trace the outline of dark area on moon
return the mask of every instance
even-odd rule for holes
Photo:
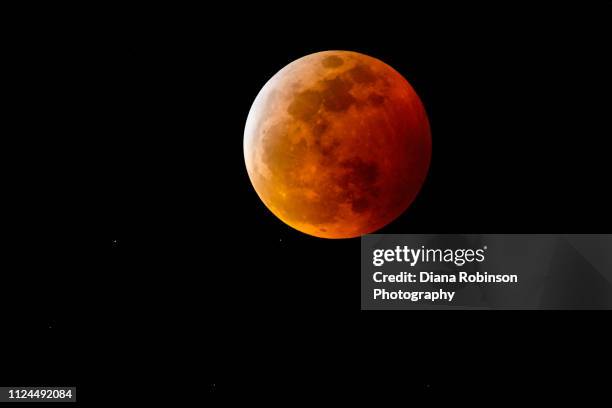
[[[362,64],[358,65],[330,80],[322,80],[318,86],[322,86],[322,91],[306,90],[297,94],[289,106],[288,113],[312,128],[312,133],[315,139],[315,148],[319,154],[322,166],[330,166],[338,162],[335,152],[341,141],[331,136],[327,136],[326,131],[330,123],[316,113],[322,108],[332,112],[342,112],[358,102],[350,93],[353,81],[359,83],[375,82],[375,78],[368,67]],[[337,203],[348,202],[354,212],[361,212],[369,207],[368,198],[377,195],[376,183],[378,175],[378,166],[374,161],[367,162],[358,156],[339,161],[340,167],[346,170],[337,176],[322,195],[330,198],[325,207],[310,207],[306,202],[298,208],[292,208],[288,211],[304,214],[305,221],[316,224],[322,224],[334,222],[338,209]],[[301,167],[295,162],[305,155],[307,145],[306,140],[293,144],[288,139],[276,137],[273,130],[269,136],[271,140],[284,140],[287,144],[275,142],[267,143],[266,155],[271,156],[266,162],[275,174],[284,174],[284,168],[276,171],[275,166]],[[341,57],[331,56],[322,61],[326,67],[337,67],[343,64]],[[283,184],[300,187],[298,174],[289,180],[281,180]],[[377,97],[374,92],[371,97]],[[340,194],[340,198],[334,197]]]
[[[371,83],[376,81],[377,79],[371,71],[369,67],[363,64],[359,64],[354,67],[330,80],[326,79],[321,81],[323,91],[309,90],[304,91],[296,95],[287,112],[298,119],[308,122],[319,110],[322,105],[327,111],[338,112],[346,111],[351,106],[358,102],[350,92],[353,83]],[[342,65],[342,58],[335,56],[331,56],[324,60],[324,65],[331,67],[336,67]],[[368,101],[374,100],[374,105],[381,105],[384,99],[380,94],[373,92],[369,97]],[[335,57],[338,62],[334,65],[330,65],[325,61]]]
[[[359,312],[359,240],[322,240],[293,231],[269,213],[253,190],[245,170],[241,140],[247,113],[258,91],[279,68],[304,55],[326,49],[349,49],[378,57],[405,75],[422,99],[431,122],[434,155],[427,181],[411,208],[381,233],[609,233],[612,229],[608,180],[612,172],[606,140],[610,134],[610,6],[603,2],[596,6],[468,6],[400,9],[400,4],[373,4],[362,10],[344,5],[336,17],[332,5],[268,9],[262,4],[224,11],[211,5],[190,10],[140,8],[133,16],[123,7],[96,21],[103,12],[75,14],[74,9],[53,13],[30,8],[24,16],[9,14],[4,52],[7,99],[5,130],[3,256],[0,308],[3,350],[0,374],[1,385],[77,385],[79,406],[157,405],[174,406],[242,406],[243,401],[290,405],[296,400],[343,406],[355,400],[377,406],[405,406],[421,399],[428,403],[497,402],[517,397],[523,404],[539,394],[545,401],[577,393],[586,407],[590,397],[610,387],[604,368],[611,367],[608,314],[583,312],[369,313]],[[346,183],[353,173],[376,181],[376,170],[370,163],[346,162]],[[322,156],[333,154],[333,143],[325,139],[325,123],[318,123]],[[305,105],[323,103],[321,95],[310,96]],[[214,398],[199,393],[214,384]]]
[[[288,108],[288,113],[312,128],[312,133],[315,139],[315,147],[320,157],[322,166],[331,166],[338,162],[335,152],[341,142],[332,136],[326,137],[326,133],[329,123],[317,113],[322,107],[329,112],[342,112],[358,102],[350,93],[353,82],[362,83],[372,82],[376,79],[367,66],[360,64],[340,74],[333,79],[320,81],[321,91],[307,89],[297,94]],[[305,221],[315,224],[322,224],[334,222],[338,212],[338,203],[349,203],[353,211],[360,212],[370,208],[369,199],[377,194],[376,182],[378,175],[378,165],[374,162],[367,162],[359,157],[352,157],[339,162],[341,168],[346,169],[336,177],[322,193],[323,197],[329,197],[325,206],[312,207],[307,203],[294,202],[296,207],[289,208],[288,212],[303,214]],[[266,161],[274,174],[285,174],[284,165],[290,168],[301,167],[297,162],[304,156],[308,147],[305,139],[295,145],[286,138],[278,137],[272,129],[267,137],[275,142],[266,143],[267,147],[264,151],[266,156],[270,156]],[[324,65],[331,68],[340,66],[343,62],[340,57],[331,56],[322,61]],[[289,180],[280,180],[281,184],[299,187],[310,187],[300,186],[299,175],[297,174]],[[278,132],[285,132],[281,127]],[[370,95],[376,98],[377,93]]]

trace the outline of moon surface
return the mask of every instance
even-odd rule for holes
[[[405,211],[415,198],[426,177],[431,157],[431,136],[427,116],[420,99],[406,79],[388,65],[370,56],[350,51],[325,51],[308,55],[290,63],[273,76],[259,92],[249,112],[244,133],[244,156],[249,177],[258,195],[270,211],[288,225],[306,234],[324,238],[350,238],[373,232],[388,224]]]

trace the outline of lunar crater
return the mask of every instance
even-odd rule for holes
[[[322,62],[321,62],[324,67],[329,68],[336,68],[340,66],[344,63],[343,59],[336,55],[331,55],[324,58],[323,58]]]

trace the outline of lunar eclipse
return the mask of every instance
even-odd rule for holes
[[[244,156],[249,177],[258,195],[270,211],[288,225],[306,234],[324,238],[351,238],[376,231],[394,220],[411,205],[426,178],[431,156],[431,134],[426,112],[418,96],[406,79],[387,64],[373,57],[351,51],[324,51],[305,56],[285,66],[266,83],[257,96],[249,112],[244,133]]]

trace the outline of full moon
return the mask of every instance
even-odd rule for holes
[[[244,133],[244,156],[249,177],[258,195],[269,210],[286,224],[304,233],[323,238],[351,238],[376,231],[394,220],[411,205],[426,178],[431,156],[431,134],[426,112],[418,96],[406,79],[387,64],[373,57],[351,51],[324,51],[305,56],[290,63],[273,76],[259,92],[249,112]]]

